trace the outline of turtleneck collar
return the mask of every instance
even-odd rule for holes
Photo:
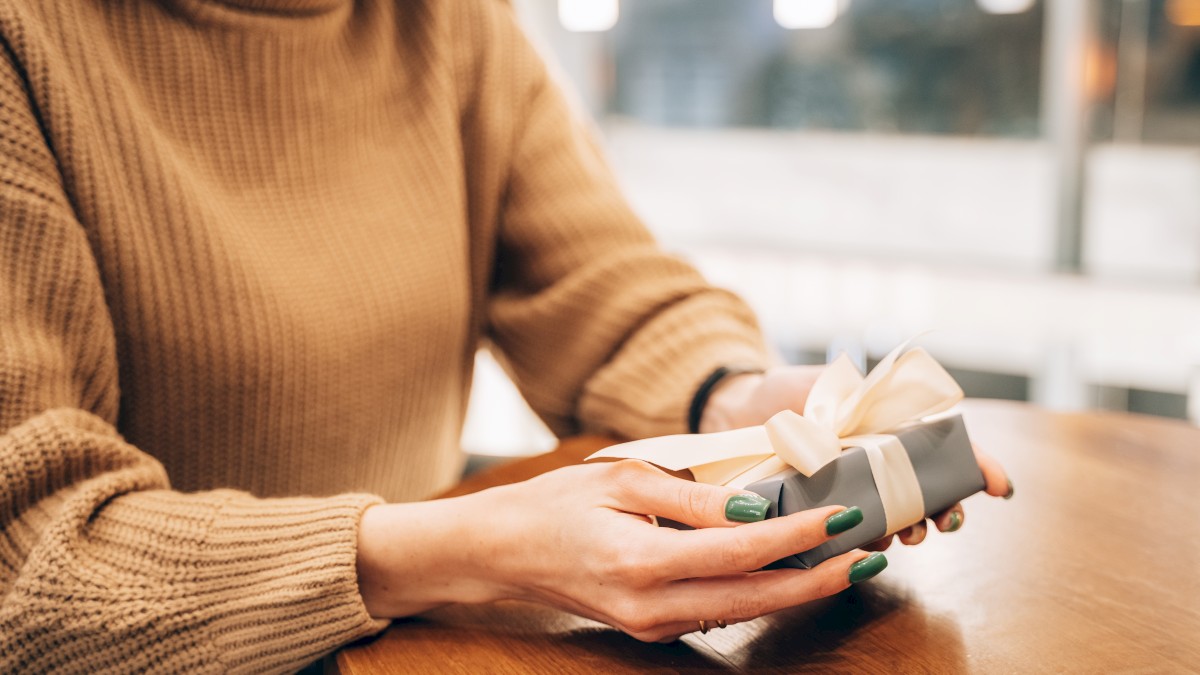
[[[353,0],[212,0],[220,4],[245,11],[275,14],[310,15],[325,13],[346,5],[352,4]]]
[[[160,0],[174,13],[198,25],[219,26],[230,29],[270,32],[278,36],[288,34],[297,39],[312,39],[311,29],[339,29],[352,14],[365,9],[364,5],[375,5],[371,0]],[[302,25],[307,28],[303,31],[295,31]],[[280,34],[282,28],[288,29]]]

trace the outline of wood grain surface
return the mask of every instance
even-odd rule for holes
[[[326,670],[347,675],[396,673],[637,672],[1200,672],[1200,429],[1181,422],[1117,413],[1053,414],[1025,404],[969,400],[963,407],[972,439],[1004,462],[1015,484],[1015,498],[1005,501],[979,495],[967,500],[964,529],[950,534],[931,533],[921,546],[889,549],[889,568],[876,578],[829,599],[666,645],[640,643],[606,626],[545,607],[515,602],[445,608],[396,623],[379,637],[342,650],[326,660]],[[515,481],[577,461],[608,442],[597,438],[568,439],[553,453],[507,464],[473,476],[450,493],[459,494]]]

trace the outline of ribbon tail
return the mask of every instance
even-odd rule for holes
[[[788,465],[775,456],[771,456],[745,472],[726,482],[725,485],[737,489],[743,489],[749,485],[789,469]]]
[[[727,486],[739,489],[787,469],[788,465],[775,456],[771,455],[765,457],[745,458],[692,467],[691,471],[696,482]]]
[[[640,459],[669,470],[681,470],[730,460],[743,459],[751,465],[774,453],[765,427],[756,426],[716,433],[671,435],[629,442],[603,449],[589,456],[585,461],[600,458],[619,458]]]

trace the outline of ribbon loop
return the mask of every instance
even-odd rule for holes
[[[843,352],[826,368],[814,383],[805,405],[803,416],[832,431],[841,436],[842,404],[855,396],[855,392],[863,386],[864,378],[849,356]]]
[[[783,411],[773,416],[764,426],[771,445],[776,455],[784,462],[809,478],[826,464],[837,458],[842,449],[840,439],[829,429],[792,411]]]
[[[902,346],[887,356],[863,381],[855,392],[840,402],[836,431],[840,437],[868,434],[883,433],[948,409],[963,399],[963,393],[955,381],[927,351],[918,347],[901,354]]]

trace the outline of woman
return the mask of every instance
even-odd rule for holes
[[[0,0],[0,487],[1,662],[7,670],[285,671],[383,627],[385,620],[445,603],[526,597],[599,619],[646,640],[668,639],[698,627],[698,620],[742,620],[837,591],[880,568],[860,550],[811,570],[736,574],[824,540],[835,508],[731,528],[762,516],[762,505],[724,488],[688,483],[635,463],[574,468],[455,501],[417,502],[454,481],[462,465],[455,449],[475,350],[482,339],[497,346],[534,409],[561,435],[587,429],[634,438],[682,431],[697,387],[720,365],[754,370],[768,366],[753,318],[745,306],[657,248],[622,199],[589,134],[571,114],[504,6],[495,0],[139,0],[30,3]],[[704,431],[758,423],[776,410],[802,404],[813,374],[802,369],[774,369],[721,382],[702,411]],[[635,514],[661,515],[708,529],[685,533],[660,531]],[[988,462],[989,492],[1005,493],[1004,473]],[[943,530],[962,520],[949,512],[936,522]]]

